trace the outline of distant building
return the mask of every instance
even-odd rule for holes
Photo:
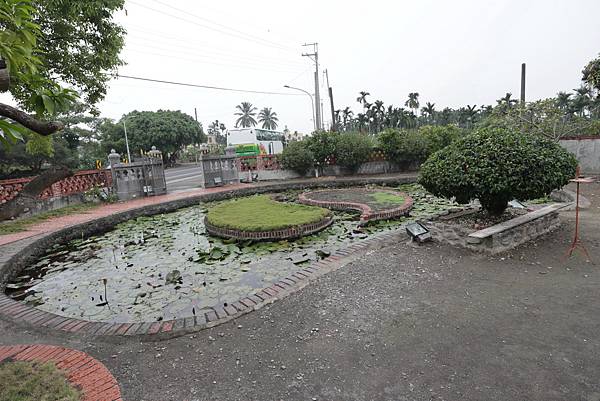
[[[289,131],[285,134],[285,138],[287,142],[297,141],[301,141],[304,137],[304,134],[300,133],[297,131],[291,132],[288,130]]]
[[[240,145],[256,145],[260,148],[260,153],[268,155],[281,153],[283,149],[283,143],[285,139],[284,133],[277,131],[255,128],[241,128],[239,129],[230,129],[228,132],[228,144],[233,146]]]

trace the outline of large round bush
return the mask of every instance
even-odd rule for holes
[[[363,134],[351,132],[349,133],[343,133],[336,136],[335,154],[336,162],[339,165],[354,171],[363,163],[369,159],[373,146],[373,142],[371,138]]]
[[[314,155],[308,147],[306,141],[296,141],[288,144],[283,150],[281,156],[281,160],[284,168],[293,170],[302,175],[304,175],[313,165],[314,159]]]
[[[485,128],[468,135],[435,153],[422,165],[420,183],[429,191],[435,195],[450,198],[454,196],[459,203],[466,203],[473,199],[479,199],[484,210],[491,214],[501,214],[506,208],[509,201],[515,198],[523,201],[548,195],[551,191],[567,184],[569,179],[574,176],[577,164],[576,159],[556,143],[547,139],[500,128]]]

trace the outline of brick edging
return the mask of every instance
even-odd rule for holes
[[[292,239],[298,238],[318,232],[324,229],[333,223],[333,219],[330,214],[323,219],[313,223],[302,224],[281,229],[265,231],[246,231],[221,227],[211,224],[208,220],[208,216],[205,216],[204,223],[207,232],[212,235],[228,239],[249,240],[267,240],[272,241]]]
[[[83,401],[122,401],[121,395],[118,383],[114,377],[102,363],[83,352],[62,347],[49,345],[33,344],[29,345],[0,346],[0,362],[9,360],[18,361],[54,362],[59,369],[65,371],[69,383],[80,389],[83,395]]]
[[[361,222],[373,221],[383,219],[387,219],[405,215],[409,212],[413,205],[413,199],[407,194],[403,192],[388,190],[378,190],[378,192],[386,192],[394,195],[398,195],[404,197],[405,201],[402,205],[391,209],[375,212],[365,203],[344,201],[331,201],[311,199],[310,195],[316,193],[338,191],[345,191],[348,189],[328,189],[326,190],[320,190],[301,193],[299,196],[299,202],[304,204],[329,208],[339,210],[355,210],[361,212],[360,218]]]

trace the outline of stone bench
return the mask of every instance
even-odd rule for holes
[[[534,211],[487,228],[472,233],[468,235],[467,242],[470,248],[495,253],[501,252],[515,247],[523,243],[530,241],[554,230],[560,225],[560,221],[558,211],[571,205],[563,203],[561,204],[553,204]]]

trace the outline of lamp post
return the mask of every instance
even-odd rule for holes
[[[125,135],[126,148],[128,159],[128,163],[130,163],[132,162],[131,157],[129,146],[129,144],[127,134],[127,130],[125,120],[123,120],[124,135]]]
[[[297,90],[302,92],[308,95],[310,99],[311,103],[314,126],[315,131],[319,130],[318,129],[317,124],[315,117],[315,107],[313,99],[313,96],[307,91],[300,88],[294,87],[292,87],[288,85],[284,85],[285,88]]]

